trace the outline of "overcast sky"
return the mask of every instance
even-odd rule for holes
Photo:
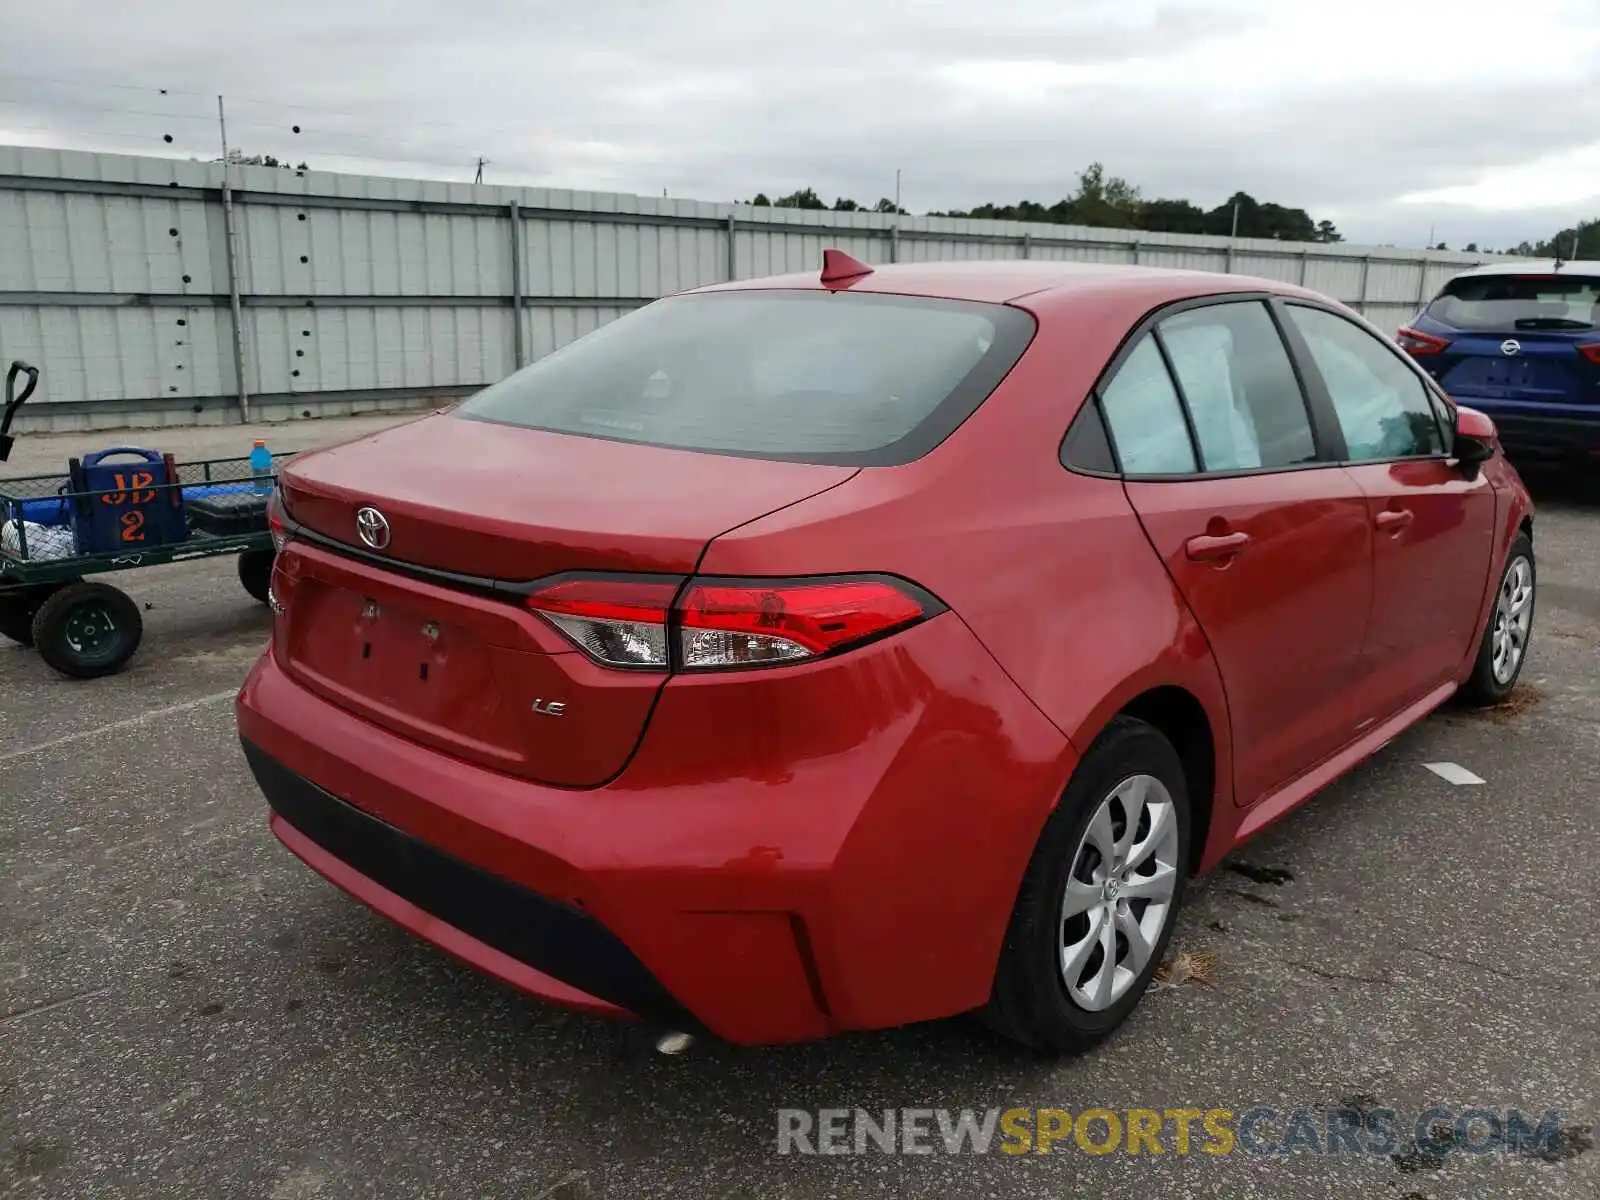
[[[0,41],[0,142],[215,157],[214,93],[226,94],[232,144],[333,170],[468,179],[480,153],[490,181],[730,200],[807,186],[867,203],[892,193],[897,166],[912,212],[1026,198],[1049,203],[1072,191],[1080,167],[1097,159],[1153,197],[1183,197],[1211,207],[1237,189],[1334,220],[1352,241],[1421,245],[1426,239],[1506,245],[1600,214],[1600,4],[1590,0],[1018,0],[989,6],[970,0],[173,0],[17,3],[9,4]]]

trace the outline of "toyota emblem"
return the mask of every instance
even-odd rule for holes
[[[389,545],[391,534],[389,523],[382,513],[373,507],[362,507],[356,514],[356,526],[359,537],[366,546],[376,550],[383,550]]]
[[[1502,354],[1506,356],[1514,356],[1519,354],[1522,348],[1520,342],[1515,339],[1508,339],[1503,341],[1500,347]]]

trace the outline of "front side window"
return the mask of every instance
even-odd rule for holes
[[[805,462],[883,465],[910,461],[942,441],[985,400],[1025,350],[1036,328],[1031,315],[1010,306],[867,293],[750,290],[690,295],[663,300],[609,323],[483,391],[455,410],[460,417],[659,446]]]
[[[1102,408],[1125,476],[1191,474],[1197,469],[1193,449],[1178,394],[1154,339],[1147,333],[1122,363],[1112,380],[1101,391]]]
[[[1313,360],[1326,385],[1347,445],[1347,458],[1352,461],[1376,461],[1443,454],[1444,446],[1440,426],[1425,384],[1388,344],[1355,324],[1324,310],[1292,305],[1287,310],[1307,344]]]
[[[1222,471],[1278,468],[1315,461],[1317,454],[1305,400],[1284,343],[1265,305],[1257,300],[1208,305],[1180,312],[1160,322],[1159,332],[1193,422],[1205,471]]]

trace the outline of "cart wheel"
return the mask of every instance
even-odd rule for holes
[[[261,603],[267,604],[275,553],[271,550],[253,550],[240,553],[237,565],[240,582],[249,595]]]
[[[78,582],[66,586],[46,598],[34,616],[32,632],[36,647],[46,663],[61,674],[75,678],[94,678],[118,672],[134,654],[142,637],[142,618],[137,604],[121,590],[106,584]]]
[[[37,611],[47,598],[68,584],[59,582],[24,586],[0,594],[0,635],[23,646],[30,647],[34,645],[33,620]]]

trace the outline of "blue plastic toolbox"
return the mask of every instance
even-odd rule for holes
[[[92,554],[126,550],[141,550],[183,541],[188,537],[188,521],[176,466],[171,456],[135,447],[116,447],[68,461],[71,491],[78,494],[71,503],[71,521],[77,553]]]

